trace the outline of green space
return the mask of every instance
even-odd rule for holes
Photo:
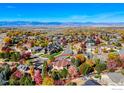
[[[51,54],[42,54],[39,56],[49,58],[50,56],[54,56],[55,57],[61,54],[62,52],[61,50],[60,52],[54,53],[50,55]]]

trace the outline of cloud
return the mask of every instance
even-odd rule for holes
[[[17,7],[8,5],[9,6],[5,6],[7,7],[5,8],[12,9]]]
[[[124,15],[123,17],[124,13],[124,12],[113,12],[111,13],[105,13],[94,16],[94,18],[96,21],[105,22],[124,22]]]
[[[52,21],[57,22],[124,22],[124,15],[123,17],[124,13],[124,12],[116,12],[110,13],[112,12],[108,13],[104,13],[91,15],[74,15],[62,18],[63,17],[56,17],[52,18],[54,17],[49,18],[51,17],[47,18],[41,18],[37,19],[39,18],[35,18],[32,20],[37,20],[40,21],[38,20],[46,22],[52,22],[50,21],[54,22]],[[30,19],[31,21],[32,19],[33,18]]]
[[[124,13],[123,11],[119,12],[115,12],[103,13],[92,15],[78,15],[72,16],[68,18],[67,19],[71,21],[82,22],[124,22],[124,15],[123,17]]]
[[[40,17],[42,18],[38,17],[32,17],[34,18],[30,17],[25,17],[23,14],[19,13],[16,14],[16,18],[13,19],[9,18],[12,20],[18,20],[23,21],[21,20],[34,21],[49,22],[124,22],[124,12],[122,11],[118,11],[116,12],[107,12],[96,14],[92,14],[88,15],[90,14],[78,15],[74,15],[62,17],[58,16],[59,17],[42,17],[44,18]],[[16,7],[10,6],[7,7],[10,8],[14,8]]]

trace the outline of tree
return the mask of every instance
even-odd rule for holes
[[[29,72],[32,78],[33,80],[34,78],[34,68],[35,67],[31,66]]]
[[[12,52],[10,55],[10,57],[11,61],[15,61],[15,62],[19,61],[19,60],[21,56],[19,52]]]
[[[99,51],[97,47],[94,51],[96,53],[96,55]]]
[[[34,85],[31,77],[29,74],[24,74],[23,76],[19,81],[20,85]]]
[[[60,80],[61,77],[59,71],[55,70],[53,70],[51,75],[54,80]]]
[[[49,55],[49,59],[51,62],[55,60],[55,57],[51,55],[50,57]]]
[[[31,56],[31,52],[23,52],[22,54],[22,58],[27,59]]]
[[[11,75],[13,75],[18,78],[20,79],[23,75],[19,70],[17,70]]]
[[[0,58],[4,58],[4,53],[2,52],[0,52]]]
[[[74,65],[75,63],[75,58],[71,58],[71,61]]]
[[[108,54],[108,59],[111,60],[118,60],[119,58],[119,54],[115,53],[116,52],[112,52]]]
[[[94,58],[95,64],[99,64],[100,63],[100,59],[99,58],[95,58],[95,60]]]
[[[43,80],[47,75],[47,63],[46,60],[43,64],[42,73]]]
[[[84,75],[87,75],[90,67],[88,64],[84,63],[82,64],[81,64],[79,68],[79,72]]]
[[[19,85],[19,80],[20,78],[16,75],[15,74],[19,72],[14,72],[16,73],[12,74],[9,80],[9,85]]]
[[[76,59],[75,61],[75,65],[78,67],[83,63],[79,60],[81,59]]]
[[[48,60],[47,63],[50,64],[51,64],[51,61],[52,63],[55,59],[56,58],[52,55],[50,55]]]
[[[41,74],[39,70],[37,70],[34,77],[34,82],[35,80],[36,85],[41,85],[42,83],[42,78]]]
[[[6,65],[0,73],[0,85],[6,85],[8,80],[9,80],[9,78],[11,74],[11,70],[9,66],[10,65]]]
[[[95,69],[97,72],[99,74],[106,69],[106,64],[102,63],[104,64],[98,63],[100,64],[96,64]]]
[[[60,74],[62,78],[66,78],[68,74],[68,70],[65,68],[61,70],[60,69]]]
[[[86,65],[87,63],[90,67],[94,66],[94,64],[93,60],[89,59],[86,61]]]
[[[74,59],[72,60],[77,67],[78,67],[83,63],[86,61],[86,57],[82,54],[77,54],[75,57],[75,61]]]
[[[54,82],[53,78],[49,77],[47,77],[43,79],[43,81],[42,85],[53,85],[54,83]]]
[[[96,45],[99,44],[100,44],[100,39],[98,37],[96,40]]]
[[[6,65],[4,68],[3,73],[5,77],[3,77],[7,80],[8,80],[11,74],[11,70],[9,65]]]
[[[12,41],[13,40],[9,37],[5,37],[3,41],[6,43],[11,43]]]
[[[9,53],[5,53],[7,52],[3,53],[3,58],[6,59],[6,58],[9,59],[9,55],[10,57]]]
[[[19,85],[19,80],[18,80],[11,78],[9,80],[9,85]]]
[[[12,41],[13,44],[17,44],[20,40],[19,38],[13,38]]]
[[[79,59],[82,63],[86,61],[86,59],[84,55],[82,54],[77,54],[76,57],[76,59]]]

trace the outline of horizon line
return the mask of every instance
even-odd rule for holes
[[[87,21],[83,22],[73,21],[69,22],[68,20],[67,22],[61,21],[38,21],[24,20],[0,20],[0,22],[36,22],[49,23],[51,22],[55,23],[124,23],[124,21],[122,22],[121,21],[115,22],[99,22]]]

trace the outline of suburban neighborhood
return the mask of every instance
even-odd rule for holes
[[[74,85],[85,86],[89,85],[108,86],[110,85],[115,86],[119,85],[122,86],[124,85],[124,31],[123,33],[124,28],[116,27],[63,27],[63,29],[58,28],[54,31],[49,31],[49,27],[43,31],[43,27],[38,29],[32,28],[29,32],[28,28],[0,28],[0,85],[61,85],[70,86]]]

